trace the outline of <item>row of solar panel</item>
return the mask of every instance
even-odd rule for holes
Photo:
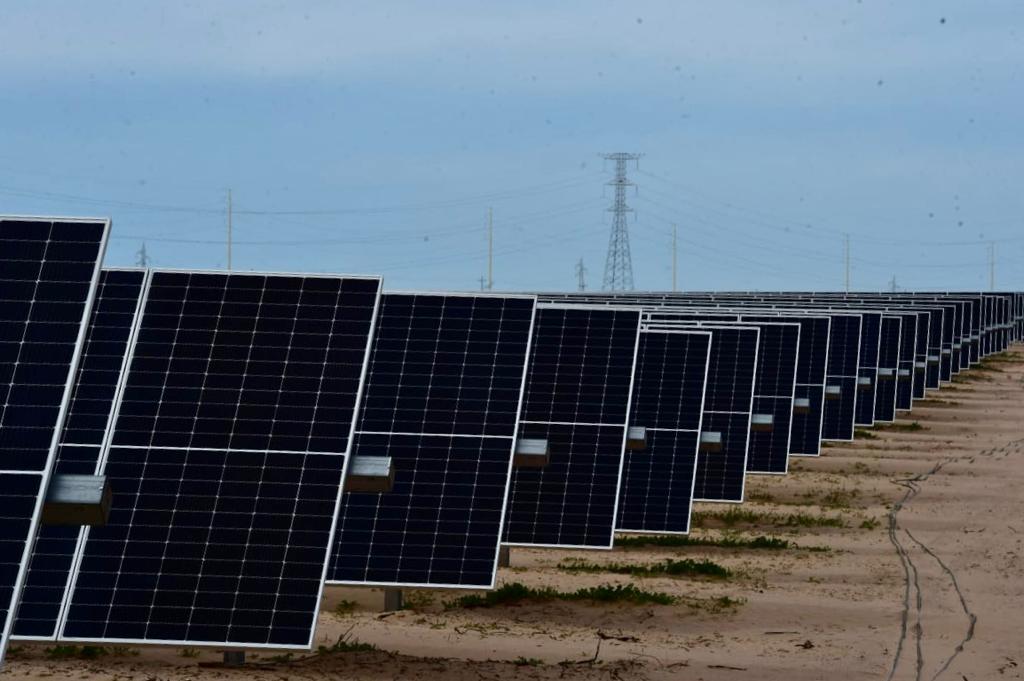
[[[692,500],[742,501],[746,473],[785,473],[789,455],[817,455],[821,439],[852,438],[854,424],[887,420],[964,367],[1021,335],[1020,296],[840,297],[824,295],[608,296],[531,296],[380,294],[380,278],[99,270],[108,227],[104,221],[16,220],[1,221],[0,390],[6,391],[0,423],[4,504],[1,569],[5,641],[17,615],[15,635],[33,638],[308,648],[324,583],[492,587],[499,544],[610,548],[615,531],[687,532]],[[109,519],[102,527],[37,527],[51,472],[106,475],[115,493]],[[391,456],[395,478],[387,493],[342,492],[351,458]],[[518,442],[547,442],[543,463],[513,467]]]

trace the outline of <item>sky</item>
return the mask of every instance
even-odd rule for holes
[[[204,269],[227,267],[227,194],[231,191],[234,270],[383,274],[387,289],[478,290],[487,271],[488,211],[492,211],[495,290],[575,290],[581,261],[588,290],[601,286],[611,223],[611,151],[644,154],[629,170],[629,232],[635,288],[662,291],[672,288],[673,224],[676,230],[677,286],[685,290],[834,290],[845,286],[844,245],[848,237],[852,289],[988,289],[993,270],[996,288],[1024,288],[1024,4],[1011,0],[985,2],[836,0],[609,2],[133,2],[25,0],[0,3],[0,214],[104,216],[114,221],[107,266],[132,266],[143,246],[151,266]]]

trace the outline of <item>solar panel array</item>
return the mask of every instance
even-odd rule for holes
[[[26,576],[44,499],[56,455],[58,439],[66,416],[69,392],[79,361],[81,346],[109,230],[108,221],[0,218],[0,498],[4,499],[0,515],[0,661],[6,649]]]
[[[387,455],[393,458],[395,473],[394,488],[388,493],[349,492],[344,495],[329,578],[332,583],[489,588],[494,581],[536,302],[533,296],[386,294],[381,307],[355,445],[355,455]]]
[[[548,440],[549,462],[541,468],[520,468],[513,471],[507,513],[505,541],[512,545],[612,548],[631,401],[631,392],[640,326],[640,310],[600,307],[543,305],[538,309],[518,437]]]
[[[741,502],[746,473],[786,473],[790,455],[820,455],[822,439],[853,439],[855,426],[889,421],[982,359],[1024,338],[1024,295],[1016,293],[837,294],[833,293],[553,294],[529,295],[382,293],[379,277],[99,269],[108,233],[108,221],[0,218],[0,609],[4,649],[9,637],[73,642],[202,644],[222,648],[309,648],[325,583],[388,586],[492,588],[501,545],[609,549],[617,532],[687,533],[693,501]],[[104,475],[115,493],[107,522],[86,528],[39,525],[51,474]],[[389,492],[343,491],[353,457],[388,457],[394,472]],[[546,459],[514,469],[516,450],[528,439],[547,442]]]

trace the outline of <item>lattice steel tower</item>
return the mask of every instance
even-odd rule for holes
[[[615,193],[614,204],[607,210],[613,213],[613,221],[607,254],[602,289],[610,291],[622,290],[627,291],[634,288],[628,232],[627,215],[634,210],[626,205],[626,189],[634,184],[628,180],[626,170],[628,161],[638,161],[642,154],[618,153],[604,154],[603,159],[615,161],[615,178],[608,185],[614,187]]]

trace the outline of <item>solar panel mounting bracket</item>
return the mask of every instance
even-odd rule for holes
[[[699,451],[702,453],[714,453],[721,452],[723,447],[723,438],[721,432],[709,431],[700,432]]]
[[[548,465],[550,456],[548,440],[539,438],[522,438],[517,439],[513,461],[514,468],[542,468]]]
[[[763,414],[755,413],[751,415],[751,430],[755,432],[772,432],[774,429],[774,414]]]
[[[42,523],[48,526],[104,526],[109,518],[112,500],[112,490],[106,476],[58,474],[54,474],[51,479],[47,490],[43,508]]]
[[[393,487],[395,475],[392,458],[387,456],[356,456],[352,458],[344,486],[345,492],[384,493],[391,491]]]
[[[631,426],[627,428],[626,445],[626,449],[630,451],[640,451],[647,448],[647,430],[645,426]]]

